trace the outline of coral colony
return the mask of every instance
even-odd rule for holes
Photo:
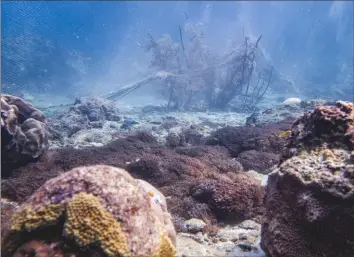
[[[87,119],[91,122],[122,122],[118,110],[111,107],[108,100],[86,98],[77,101],[62,117],[68,120],[48,121],[43,113],[22,99],[11,95],[1,95],[2,151],[2,248],[2,256],[26,256],[31,253],[42,256],[174,256],[186,250],[177,243],[190,240],[204,247],[211,254],[232,253],[236,256],[252,256],[293,257],[339,256],[348,257],[354,255],[354,192],[353,187],[354,157],[354,108],[352,103],[339,101],[333,105],[313,105],[301,101],[303,106],[313,106],[311,110],[304,111],[301,115],[259,125],[255,125],[276,111],[284,111],[284,106],[248,118],[246,126],[227,126],[217,129],[208,135],[196,125],[168,134],[164,143],[150,132],[138,129],[120,134],[117,138],[102,146],[76,147],[49,147],[53,142],[69,135],[62,133],[70,127],[76,131],[94,128],[77,126],[67,117],[74,117],[79,120]],[[179,124],[177,120],[161,122],[161,129],[169,129]],[[213,247],[214,244],[233,246],[224,252]]]

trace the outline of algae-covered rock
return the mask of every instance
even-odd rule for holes
[[[262,247],[269,256],[276,257],[320,257],[324,256],[331,257],[347,257],[354,256],[354,182],[353,178],[354,168],[353,156],[354,144],[354,107],[352,103],[338,102],[334,107],[318,106],[312,111],[306,113],[295,121],[291,129],[292,132],[278,167],[269,176],[265,199],[266,212],[262,226]]]

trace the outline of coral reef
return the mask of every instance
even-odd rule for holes
[[[238,218],[257,218],[262,212],[262,203],[263,189],[258,181],[242,173],[242,167],[237,161],[227,158],[226,149],[221,148],[207,147],[196,147],[199,154],[195,157],[191,157],[184,155],[178,155],[174,152],[166,150],[159,155],[145,155],[135,162],[130,163],[127,167],[128,171],[135,176],[140,177],[159,187],[164,194],[169,196],[168,202],[170,207],[171,212],[175,217],[178,223],[178,216],[185,219],[196,218],[204,219],[207,223],[219,219],[230,219],[234,220]],[[222,201],[222,197],[229,200]]]
[[[352,103],[342,102],[337,102],[335,106],[318,106],[312,111],[306,113],[295,121],[292,127],[292,132],[278,166],[269,176],[265,199],[266,212],[262,226],[262,247],[269,256],[276,257],[293,257],[297,256],[310,257],[347,257],[354,256],[354,182],[353,178],[354,168],[353,156],[354,144],[354,107]]]
[[[46,119],[43,113],[35,108],[34,106],[20,98],[11,95],[1,94],[1,151],[2,163],[27,161],[36,158],[48,149],[48,139],[49,135],[47,130]]]
[[[242,217],[257,218],[263,209],[260,200],[264,190],[259,181],[244,174],[241,164],[230,157],[226,148],[219,146],[200,146],[177,148],[173,150],[157,144],[155,139],[148,132],[140,132],[134,135],[119,139],[103,147],[90,148],[77,150],[71,148],[51,150],[40,158],[37,162],[12,170],[10,178],[2,179],[1,192],[3,196],[20,203],[24,201],[49,179],[57,176],[64,171],[69,170],[78,166],[98,164],[104,164],[124,168],[136,178],[145,180],[159,189],[164,195],[168,196],[167,201],[176,224],[181,219],[200,218],[205,220],[205,222],[212,223],[219,219],[229,218],[233,216]],[[225,188],[220,194],[216,193],[215,197],[227,197],[231,200],[224,202],[216,202],[200,201],[192,195],[192,188],[204,183],[206,181],[212,181],[215,191],[218,187]],[[242,210],[242,205],[250,205],[253,207]]]
[[[137,181],[124,170],[109,166],[97,165],[76,168],[48,181],[42,186],[24,203],[20,207],[12,217],[9,230],[5,235],[2,244],[2,255],[9,256],[32,241],[41,240],[45,234],[46,243],[74,244],[80,248],[88,250],[92,249],[101,254],[97,256],[176,256],[175,250],[176,234],[167,211],[167,207],[163,195],[146,182]],[[151,201],[150,189],[159,194],[161,202],[156,203]],[[85,256],[93,256],[92,253]],[[60,247],[61,251],[66,250]]]

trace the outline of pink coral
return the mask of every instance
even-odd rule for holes
[[[4,255],[9,254],[29,240],[41,240],[41,232],[49,229],[54,225],[63,227],[58,230],[53,230],[51,238],[45,238],[49,241],[61,237],[64,243],[73,239],[79,247],[91,248],[91,243],[96,242],[99,249],[109,256],[116,256],[118,252],[125,256],[174,256],[174,247],[176,235],[170,216],[167,211],[166,202],[162,193],[146,182],[138,181],[132,177],[124,170],[118,168],[102,165],[76,168],[48,181],[41,187],[24,203],[20,207],[18,211],[14,214],[9,233],[5,237],[2,248]],[[158,194],[161,202],[157,203],[152,201],[148,191]],[[22,238],[23,242],[14,239]],[[64,218],[65,224],[61,223]],[[164,251],[165,255],[161,255]]]

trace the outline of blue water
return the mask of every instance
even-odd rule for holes
[[[106,91],[114,84],[127,83],[134,79],[134,70],[147,70],[148,62],[142,47],[146,42],[149,31],[155,38],[167,33],[174,41],[179,44],[179,35],[178,26],[183,26],[186,21],[186,14],[192,22],[203,22],[208,25],[205,34],[205,39],[214,50],[221,53],[226,49],[231,40],[241,41],[243,31],[255,38],[263,34],[261,45],[269,60],[288,78],[296,84],[324,91],[327,86],[338,85],[346,90],[352,78],[349,73],[353,66],[353,1],[337,2],[328,1],[278,2],[168,2],[158,1],[154,2],[90,1],[31,1],[1,2],[2,12],[2,83],[9,92],[18,92],[14,88],[21,88],[36,93],[42,92],[68,94],[80,87],[81,92],[93,90],[95,85]]]
[[[20,1],[22,2],[8,2],[2,3],[2,37],[5,38],[12,35],[29,34],[37,34],[54,41],[66,48],[78,50],[94,58],[99,59],[113,40],[113,38],[118,45],[123,35],[120,33],[129,21],[129,16],[127,13],[127,2],[87,2],[83,1],[71,2],[70,1],[54,2],[50,1],[32,2]]]

